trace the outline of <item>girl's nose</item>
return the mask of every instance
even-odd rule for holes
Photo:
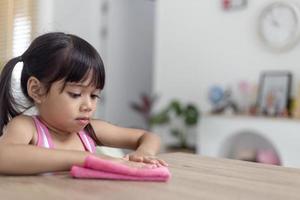
[[[81,111],[85,112],[89,112],[92,111],[91,107],[87,106],[82,106],[81,109]]]
[[[81,105],[80,110],[80,111],[84,112],[88,112],[92,111],[92,107],[93,105],[90,99],[89,100],[88,98],[84,100]]]

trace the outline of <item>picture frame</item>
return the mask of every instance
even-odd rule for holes
[[[288,116],[289,114],[288,110],[289,104],[291,87],[292,79],[292,74],[287,71],[269,71],[263,72],[260,76],[260,80],[258,93],[257,104],[258,113],[263,115],[270,116]]]

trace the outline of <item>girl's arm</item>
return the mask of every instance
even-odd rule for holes
[[[36,146],[20,144],[0,144],[0,174],[12,174],[16,175],[37,174],[46,172],[65,171],[70,170],[71,166],[75,164],[78,165],[82,165],[86,157],[90,153],[83,151],[78,151],[49,149],[36,147]]]
[[[99,140],[106,146],[122,148],[132,149],[136,151],[127,156],[128,159],[134,161],[159,164],[168,165],[164,161],[155,157],[155,155],[159,152],[160,144],[160,138],[155,134],[139,129],[135,129],[119,127],[103,121],[99,120],[93,120],[91,123]]]
[[[48,172],[65,171],[69,171],[73,165],[82,166],[86,157],[93,154],[85,151],[67,150],[50,149],[42,148],[30,145],[14,144],[0,144],[0,174],[21,175],[38,174]],[[129,167],[142,168],[146,166],[146,164],[140,163],[131,162],[127,160],[123,159],[110,157],[105,155],[93,155],[102,159],[109,160],[129,166]]]
[[[9,122],[3,136],[0,139],[0,174],[10,174],[17,175],[36,174],[48,172],[63,171],[71,170],[69,169],[74,165],[83,165],[86,156],[91,155],[89,152],[73,150],[65,150],[41,148],[30,144],[36,131],[34,123],[31,117],[25,116],[17,116]],[[143,167],[146,165],[125,161],[127,160],[114,158],[103,155],[96,155],[100,158],[115,161],[133,167]]]
[[[31,117],[25,116],[18,116],[11,120],[8,124],[4,132],[4,134],[0,139],[0,173],[7,174],[33,174],[46,172],[53,171],[60,171],[69,170],[73,164],[82,165],[86,156],[90,154],[87,152],[76,151],[62,150],[52,150],[31,145],[30,144],[35,133],[35,126]]]

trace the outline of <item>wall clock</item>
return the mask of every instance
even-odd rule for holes
[[[262,11],[259,17],[258,26],[258,30],[262,40],[270,49],[277,51],[286,51],[292,49],[298,43],[300,34],[300,27],[299,23],[300,17],[300,11],[298,5],[293,2],[285,0],[286,1],[280,1],[274,2],[265,7]]]

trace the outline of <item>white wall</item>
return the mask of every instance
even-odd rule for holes
[[[300,77],[299,62],[300,44],[292,50],[286,53],[274,53],[265,48],[259,39],[257,32],[257,19],[260,11],[270,0],[249,0],[247,8],[243,10],[226,12],[221,9],[219,0],[210,1],[190,0],[157,0],[156,25],[154,83],[154,92],[162,96],[158,105],[164,105],[169,99],[178,97],[186,101],[192,101],[198,104],[202,111],[206,111],[210,108],[207,99],[207,89],[213,84],[232,85],[243,79],[254,83],[258,81],[260,72],[264,70],[288,70],[292,71],[298,83]]]
[[[39,0],[39,16],[38,33],[40,34],[51,31],[62,31],[68,33],[72,33],[77,35],[87,40],[99,51],[101,51],[100,37],[100,24],[101,26],[100,9],[101,1],[97,0],[91,0],[84,3],[80,0]]]
[[[37,10],[37,31],[37,36],[44,33],[52,30],[53,22],[53,1],[49,0],[37,0],[38,5]]]
[[[108,28],[108,37],[107,46],[108,46],[106,71],[107,73],[107,80],[105,102],[106,105],[105,118],[110,121],[119,125],[134,127],[144,127],[144,123],[141,117],[130,109],[130,102],[139,100],[139,95],[142,93],[146,93],[150,94],[152,89],[153,50],[153,45],[154,41],[153,37],[154,19],[154,3],[150,1],[140,0],[110,0]]]

